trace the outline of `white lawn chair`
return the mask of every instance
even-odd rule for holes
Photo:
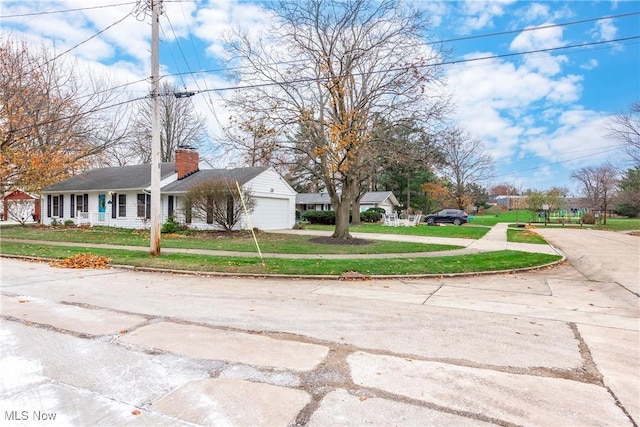
[[[384,225],[389,226],[398,226],[398,218],[397,214],[388,214],[390,215],[383,214]]]

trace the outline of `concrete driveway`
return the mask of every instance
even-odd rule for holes
[[[63,270],[42,264],[1,258],[0,413],[5,425],[105,425],[343,426],[492,425],[594,425],[637,426],[640,422],[640,307],[638,293],[639,238],[588,230],[540,230],[568,256],[568,264],[533,272],[481,277],[448,277],[420,280],[325,281],[204,277],[119,270]]]

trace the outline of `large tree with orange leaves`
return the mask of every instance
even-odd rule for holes
[[[334,238],[349,239],[349,212],[360,193],[363,175],[372,169],[369,164],[376,161],[378,144],[373,135],[377,123],[395,123],[401,120],[429,123],[440,119],[448,103],[441,90],[442,76],[437,64],[442,60],[441,52],[426,44],[425,35],[429,22],[425,14],[405,4],[390,0],[306,0],[285,0],[268,4],[276,22],[267,32],[254,37],[249,34],[235,33],[229,40],[230,54],[241,67],[234,68],[238,73],[239,88],[228,104],[241,115],[254,117],[276,131],[280,149],[292,157],[299,155],[306,159],[303,163],[310,174],[322,180],[336,212]]]
[[[114,120],[122,119],[123,115],[106,115],[103,108],[115,98],[114,91],[104,90],[104,83],[87,72],[81,74],[78,67],[73,67],[62,58],[44,47],[36,48],[23,41],[4,36],[0,41],[0,179],[2,194],[10,190],[19,189],[36,193],[43,187],[87,167],[93,156],[99,153],[106,147],[117,142],[125,133],[126,126],[114,124]]]

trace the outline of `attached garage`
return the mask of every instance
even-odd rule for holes
[[[245,192],[250,192],[255,202],[254,208],[250,215],[250,221],[243,215],[242,220],[236,224],[235,229],[247,229],[251,227],[266,230],[291,229],[295,224],[295,203],[296,193],[286,181],[272,168],[260,167],[248,168],[224,169],[211,169],[199,170],[162,188],[163,198],[163,216],[164,212],[164,205],[169,206],[169,197],[171,197],[174,218],[196,229],[218,229],[219,225],[204,222],[200,219],[192,218],[190,223],[184,214],[184,197],[191,187],[204,182],[220,180],[235,184],[237,182]]]
[[[254,212],[250,215],[251,221],[251,225],[260,229],[267,230],[288,229],[292,228],[290,214],[290,199],[278,199],[272,198],[256,197],[256,206]]]

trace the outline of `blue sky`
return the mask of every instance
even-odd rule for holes
[[[558,2],[536,1],[416,1],[411,5],[428,10],[432,17],[432,41],[451,40],[446,46],[453,50],[448,61],[455,62],[444,67],[448,89],[457,106],[450,120],[484,142],[496,161],[495,177],[484,185],[507,183],[523,189],[534,188],[543,190],[553,186],[574,187],[569,175],[576,169],[609,161],[624,167],[623,149],[607,136],[606,126],[611,116],[628,109],[631,103],[640,99],[640,12],[639,1],[570,1]],[[150,75],[150,19],[130,14],[137,3],[125,0],[15,1],[0,2],[1,32],[25,38],[35,44],[49,46],[59,54],[71,48],[64,56],[77,61],[77,65],[108,75],[114,85],[137,82],[128,86],[134,96],[143,96],[150,90],[144,79]],[[222,35],[231,28],[238,26],[257,33],[269,24],[269,15],[262,10],[259,2],[231,0],[175,1],[165,0],[165,12],[161,19],[161,74],[192,91],[204,91],[191,99],[207,121],[212,142],[221,137],[219,129],[227,117],[221,99],[226,92],[215,90],[232,86],[222,72],[199,72],[222,69]],[[233,158],[217,155],[211,159],[215,166],[225,166]],[[42,13],[73,9],[82,9],[63,13]],[[555,49],[574,45],[585,45],[579,48]],[[520,52],[543,51],[525,55]],[[472,61],[483,56],[491,59]],[[548,28],[528,30],[542,25]]]

